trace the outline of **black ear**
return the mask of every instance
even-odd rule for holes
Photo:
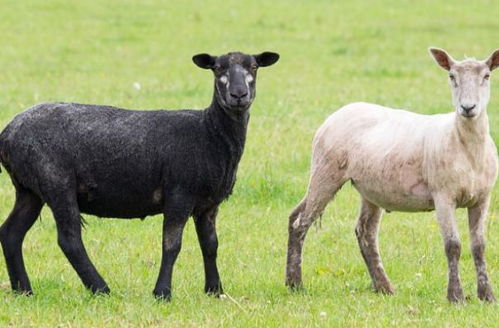
[[[486,61],[486,63],[489,67],[490,71],[494,70],[495,68],[499,67],[499,49],[497,50],[495,50]]]
[[[280,56],[276,53],[272,52],[264,52],[262,53],[254,56],[259,67],[264,67],[272,65],[277,62]]]
[[[439,66],[440,66],[448,71],[450,70],[451,66],[453,66],[455,62],[451,56],[445,51],[443,49],[433,48],[429,48],[430,53]]]
[[[195,64],[199,67],[205,69],[212,69],[215,63],[215,61],[217,57],[204,53],[201,54],[193,55],[192,59]]]

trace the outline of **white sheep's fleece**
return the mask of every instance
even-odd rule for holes
[[[445,192],[455,203],[458,208],[472,205],[489,193],[495,181],[497,169],[497,151],[488,131],[488,123],[486,117],[478,118],[470,124],[483,124],[485,142],[478,146],[470,144],[475,135],[470,135],[468,140],[462,140],[463,136],[458,135],[456,125],[459,119],[455,113],[430,115],[422,115],[403,110],[389,108],[369,103],[354,103],[346,106],[331,115],[319,129],[314,140],[314,158],[312,170],[332,170],[331,163],[343,162],[346,171],[344,177],[351,179],[354,186],[367,200],[387,210],[408,211],[434,210],[433,197],[434,192]],[[322,155],[329,159],[317,161]]]

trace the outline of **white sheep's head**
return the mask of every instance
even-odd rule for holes
[[[444,50],[436,48],[430,48],[430,53],[438,64],[443,68],[449,72],[449,80],[451,87],[453,100],[453,104],[457,113],[466,118],[471,119],[477,117],[486,109],[490,96],[490,87],[489,80],[491,71],[499,66],[499,49],[493,52],[488,59],[481,61],[473,59],[466,59],[462,61],[456,61]]]
[[[215,97],[224,110],[233,113],[245,112],[250,106],[255,97],[256,91],[256,76],[258,68],[273,65],[279,58],[279,54],[271,52],[266,52],[256,55],[250,55],[238,52],[233,52],[220,56],[212,56],[208,54],[199,54],[194,56],[193,60],[196,65],[202,68],[212,70],[215,77]]]

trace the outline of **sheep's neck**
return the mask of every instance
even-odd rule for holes
[[[249,112],[247,111],[238,116],[229,115],[225,109],[220,105],[215,97],[214,97],[211,105],[205,111],[205,116],[210,133],[217,139],[219,139],[226,147],[226,148],[237,161],[237,163],[242,155],[245,143],[248,122],[249,120]]]
[[[461,145],[470,155],[477,164],[481,162],[485,152],[486,143],[489,133],[489,123],[486,109],[484,108],[476,119],[468,119],[456,114],[455,115],[456,135],[458,140]]]
[[[476,119],[471,119],[465,118],[457,114],[455,116],[455,123],[457,128],[457,132],[460,139],[465,144],[469,144],[473,145],[484,143],[489,133],[489,123],[487,113],[485,108],[479,115]]]

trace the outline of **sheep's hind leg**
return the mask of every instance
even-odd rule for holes
[[[162,258],[160,270],[156,284],[153,293],[157,299],[168,301],[171,299],[171,287],[173,267],[181,248],[182,237],[184,228],[193,208],[193,203],[190,196],[177,192],[165,201],[165,209],[163,225]]]
[[[448,263],[448,286],[447,297],[449,301],[454,302],[464,301],[464,296],[459,277],[459,262],[461,251],[461,244],[455,216],[455,204],[447,197],[443,195],[434,195],[434,200],[437,217],[442,235],[444,240],[444,245]]]
[[[55,197],[51,196],[47,203],[52,210],[57,225],[58,239],[58,243],[60,247],[72,266],[75,270],[85,286],[94,293],[109,293],[110,291],[107,285],[90,260],[83,243],[81,235],[81,220],[80,213],[76,199],[76,195],[71,191],[62,191]]]
[[[32,290],[28,276],[25,268],[22,251],[22,247],[23,241],[27,232],[33,225],[39,215],[43,204],[39,197],[30,191],[18,189],[16,193],[16,199],[14,207],[9,216],[0,229],[0,239],[2,246],[11,283],[12,290],[28,295],[32,294]]]
[[[217,256],[218,241],[216,231],[216,216],[219,208],[214,208],[199,216],[195,217],[195,224],[199,242],[202,251],[205,273],[205,292],[208,294],[218,296],[223,294],[222,286],[220,280],[216,262]]]
[[[471,243],[471,248],[475,265],[477,277],[477,291],[479,299],[489,302],[494,302],[495,298],[488,278],[484,256],[485,245],[485,241],[484,237],[485,233],[485,222],[487,218],[487,214],[490,200],[488,197],[486,200],[478,204],[474,207],[468,209],[469,226]]]
[[[383,267],[378,247],[378,234],[382,211],[379,207],[362,198],[361,208],[360,213],[355,231],[360,249],[372,279],[374,288],[376,291],[388,294],[392,294],[394,290]]]
[[[302,287],[302,272],[301,268],[303,245],[308,230],[317,217],[322,214],[327,204],[346,181],[343,177],[328,177],[318,173],[312,174],[307,194],[291,214],[289,218],[288,233],[288,246],[286,276],[286,285],[293,289],[298,289]]]

